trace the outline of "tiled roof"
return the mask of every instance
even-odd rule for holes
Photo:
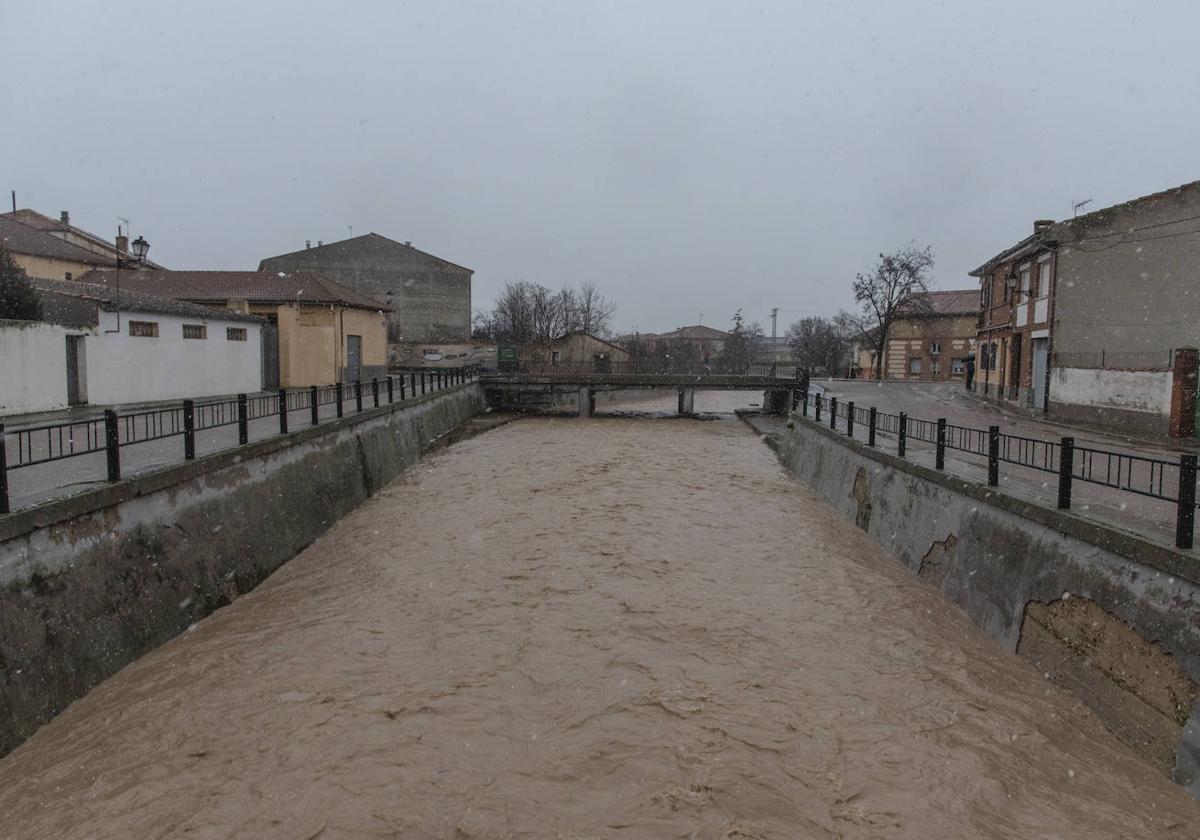
[[[224,303],[235,299],[261,303],[308,303],[333,304],[378,311],[388,311],[389,307],[361,293],[314,274],[298,272],[286,274],[256,271],[157,271],[138,270],[120,273],[121,288],[133,288],[150,294],[203,303]],[[115,271],[93,271],[83,276],[85,281],[110,286],[115,283]]]
[[[10,214],[0,214],[0,245],[15,253],[70,261],[99,266],[115,266],[115,260],[89,251],[66,242],[57,237],[13,219]]]
[[[57,233],[71,234],[87,240],[114,259],[119,255],[129,256],[120,252],[113,243],[71,224],[50,217],[28,208],[23,208],[0,215],[0,216],[53,235]],[[147,258],[144,264],[152,268],[164,268]],[[56,239],[63,239],[59,235]]]
[[[260,270],[270,270],[274,263],[283,266],[304,266],[306,261],[310,261],[315,265],[325,265],[330,257],[336,259],[344,254],[359,252],[377,252],[382,249],[391,253],[407,256],[415,256],[440,263],[462,271],[473,273],[473,270],[413,247],[409,242],[402,243],[376,233],[372,232],[343,240],[323,243],[296,251],[265,258],[260,261]]]
[[[951,315],[975,315],[980,309],[980,291],[976,289],[953,290],[931,291],[920,296],[929,308],[920,314],[946,316]],[[900,310],[909,308],[902,304]]]
[[[673,331],[659,335],[660,339],[698,339],[722,340],[730,338],[730,333],[703,325],[682,326]]]
[[[139,290],[127,288],[124,281],[119,291],[113,287],[71,280],[39,278],[28,278],[29,285],[37,291],[95,301],[105,310],[129,312],[147,312],[216,321],[228,321],[262,323],[265,319],[220,308],[201,305],[196,303],[147,294]],[[123,280],[134,273],[133,272],[122,273]]]

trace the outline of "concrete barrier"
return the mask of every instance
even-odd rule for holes
[[[0,518],[0,756],[9,751],[78,697],[129,662],[175,636],[202,617],[247,592],[359,504],[420,459],[420,454],[483,408],[483,388],[473,383],[404,403],[376,408],[333,422],[145,474],[93,491]]]
[[[916,574],[937,587],[990,635],[1031,662],[1052,681],[1075,694],[1118,736],[1200,797],[1200,559],[1062,511],[1045,508],[872,449],[793,413],[779,444],[780,461],[793,473]]]

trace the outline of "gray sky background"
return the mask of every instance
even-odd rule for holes
[[[879,253],[913,240],[934,247],[938,288],[970,287],[966,272],[1030,232],[1034,218],[1068,218],[1073,199],[1093,198],[1091,210],[1200,178],[1200,52],[1195,47],[1200,5],[1193,2],[852,2],[808,3],[610,2],[59,2],[0,5],[0,90],[8,119],[0,135],[0,188],[17,190],[18,203],[51,215],[68,208],[75,223],[111,238],[120,215],[152,243],[151,257],[174,268],[255,268],[261,257],[301,248],[305,239],[332,241],[373,230],[475,269],[475,307],[487,306],[504,280],[523,278],[550,286],[593,279],[619,304],[616,326],[656,332],[699,320],[725,328],[735,308],[767,326],[770,306],[779,306],[781,323],[850,306],[849,281]]]

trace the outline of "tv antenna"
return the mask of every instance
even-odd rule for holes
[[[352,225],[348,225],[346,226],[349,232],[349,238],[353,238],[353,227]]]
[[[123,222],[125,230],[125,235],[128,235],[130,230],[130,219],[118,216],[119,222]],[[122,233],[121,232],[120,227],[119,225],[118,234]]]
[[[1077,217],[1080,209],[1081,209],[1094,200],[1092,199],[1085,199],[1087,200],[1075,201],[1072,202],[1073,216]]]

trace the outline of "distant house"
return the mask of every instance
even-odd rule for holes
[[[129,235],[119,230],[113,242],[70,224],[69,211],[61,211],[60,218],[56,219],[26,208],[0,215],[0,219],[18,222],[91,254],[94,258],[105,262],[95,262],[95,266],[115,265],[115,260],[119,257],[126,261],[129,257]],[[164,267],[146,258],[142,263],[145,267],[160,270]],[[62,274],[39,274],[27,272],[32,276],[62,277]],[[78,279],[79,274],[75,273],[73,278]]]
[[[630,353],[621,346],[582,331],[576,331],[565,335],[550,344],[538,345],[524,345],[518,350],[521,368],[533,372],[549,372],[560,371],[605,373],[610,372],[620,372],[628,367]]]
[[[367,296],[322,277],[304,273],[283,274],[264,272],[226,271],[141,271],[129,272],[96,271],[87,275],[85,280],[114,288],[119,282],[122,288],[260,316],[268,323],[265,387],[299,387],[354,381],[387,375],[386,308]]]
[[[971,273],[981,281],[980,361],[988,364],[976,379],[977,391],[1067,419],[1158,434],[1188,436],[1195,433],[1194,369],[1200,314],[1200,180],[1060,222],[1038,220],[1031,235],[993,257]]]
[[[293,252],[263,259],[258,267],[265,272],[311,272],[330,279],[375,301],[389,311],[387,340],[397,361],[410,354],[451,356],[471,351],[471,296],[472,270],[415,248],[408,242],[397,242],[374,232],[337,242],[322,243]]]
[[[700,357],[706,354],[716,358],[723,351],[725,342],[730,337],[730,333],[702,325],[691,325],[677,328],[667,333],[640,333],[623,335],[617,340],[623,345],[639,343],[652,353],[668,353],[671,345],[678,342],[686,342],[694,347]]]
[[[9,214],[0,214],[0,246],[8,250],[16,265],[29,276],[53,279],[76,279],[92,269],[116,267],[116,259],[97,254],[16,220]]]
[[[42,411],[89,403],[107,405],[256,392],[262,389],[261,358],[261,332],[264,322],[261,318],[123,289],[118,294],[114,289],[75,281],[32,278],[27,280],[42,302],[43,321],[0,321],[0,407],[0,415]]]
[[[875,369],[879,365],[884,379],[926,381],[953,381],[965,378],[966,359],[973,351],[978,321],[978,292],[974,289],[927,292],[902,305],[897,318],[891,323],[882,361],[875,358],[875,350],[863,341],[858,342],[856,367],[861,378],[870,379],[875,378]]]

